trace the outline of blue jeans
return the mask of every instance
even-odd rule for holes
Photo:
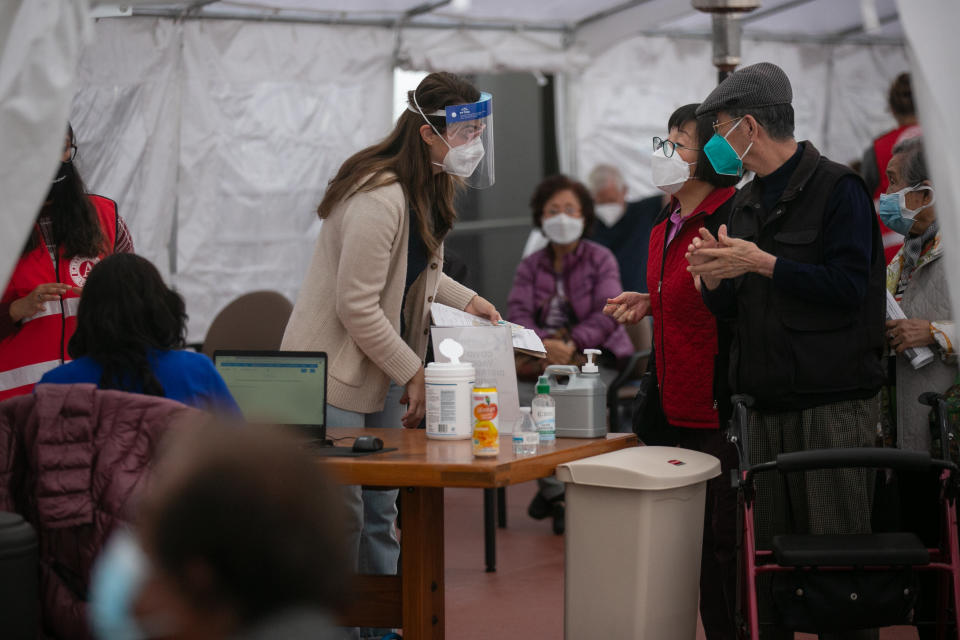
[[[371,489],[348,485],[344,490],[348,513],[353,517],[349,527],[348,549],[353,556],[353,563],[359,574],[376,575],[397,575],[400,547],[394,526],[397,518],[396,501],[399,489]],[[382,411],[370,414],[349,411],[327,405],[327,426],[334,427],[402,428],[401,419],[407,408],[398,402],[405,392],[404,387],[391,382]],[[364,630],[360,631],[363,637],[381,637],[390,630]]]

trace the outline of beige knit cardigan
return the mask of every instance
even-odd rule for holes
[[[399,384],[406,384],[422,366],[427,346],[430,322],[430,305],[433,300],[462,310],[476,294],[442,273],[443,249],[428,258],[428,266],[411,287],[403,311],[401,305],[405,286],[409,229],[409,208],[401,186],[395,182],[367,191],[356,191],[333,209],[323,223],[312,259],[282,341],[282,350],[326,351],[329,358],[327,399],[330,404],[343,410],[370,413],[382,410],[391,379]],[[400,335],[401,311],[406,319],[406,337]]]

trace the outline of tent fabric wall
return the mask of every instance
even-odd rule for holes
[[[919,108],[919,118],[927,132],[935,133],[924,137],[925,152],[936,192],[936,211],[941,230],[947,272],[955,275],[948,280],[954,319],[960,317],[960,250],[960,220],[956,214],[960,209],[960,183],[956,180],[960,172],[960,123],[955,115],[960,99],[960,82],[954,66],[960,52],[960,43],[956,36],[956,25],[960,23],[960,4],[950,0],[898,0],[902,23],[906,32],[910,49],[913,89]]]
[[[409,28],[402,31],[398,53],[398,64],[403,68],[428,71],[448,71],[456,73],[493,73],[511,71],[536,71],[547,73],[577,70],[586,66],[590,60],[581,46],[565,46],[563,34],[555,33],[523,31],[481,31],[465,29],[447,30]]]
[[[387,134],[392,114],[392,37],[382,30],[358,29],[350,30],[304,25],[199,21],[184,24],[184,90],[181,121],[177,267],[176,284],[188,301],[191,316],[190,335],[200,337],[214,314],[236,296],[255,289],[275,289],[295,300],[320,227],[316,209],[326,184],[347,156]]]
[[[170,276],[168,252],[177,204],[177,169],[181,82],[179,77],[181,38],[180,30],[173,22],[148,19],[103,20],[96,23],[96,37],[86,49],[78,67],[78,90],[74,99],[71,116],[79,148],[76,164],[90,191],[117,200],[119,213],[128,224],[134,237],[136,251],[153,261],[165,277]]]
[[[85,39],[89,36],[87,0],[8,0],[0,4],[0,150],[0,191],[4,197],[3,214],[0,218],[0,282],[6,283],[31,225],[56,173],[63,147],[65,126],[75,85],[74,72]]]
[[[640,35],[617,44],[595,58],[586,68],[570,77],[564,96],[569,111],[567,134],[575,137],[574,153],[567,156],[566,171],[585,177],[594,165],[602,162],[616,165],[623,171],[633,198],[657,192],[649,177],[650,140],[654,135],[665,136],[668,117],[677,106],[702,100],[717,83],[716,71],[708,62],[711,58],[711,44],[704,40]],[[842,163],[858,159],[871,139],[895,123],[886,111],[886,94],[891,79],[908,67],[903,47],[804,44],[745,40],[743,44],[743,65],[764,61],[775,62],[787,72],[793,86],[797,138],[812,140],[822,152]]]
[[[81,133],[82,170],[92,190],[117,200],[122,214],[130,223],[138,251],[168,273],[170,239],[176,242],[171,279],[187,301],[189,339],[201,341],[216,312],[241,293],[263,288],[279,290],[293,300],[299,289],[320,225],[315,212],[325,184],[348,155],[386,134],[390,126],[393,37],[386,30],[292,24],[135,18],[97,21],[94,45],[85,50],[73,112]]]

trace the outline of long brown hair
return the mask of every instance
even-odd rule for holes
[[[457,192],[463,185],[462,180],[444,172],[434,174],[428,146],[421,138],[420,129],[426,122],[419,112],[408,109],[401,114],[392,132],[382,141],[358,152],[345,161],[329,184],[318,210],[320,219],[328,217],[336,205],[357,191],[368,191],[398,181],[409,203],[417,214],[419,230],[426,246],[432,252],[436,252],[455,218],[454,201]],[[435,72],[424,78],[415,90],[408,92],[408,104],[418,104],[430,123],[442,136],[445,132],[445,117],[428,115],[449,105],[469,103],[479,100],[480,92],[465,79],[447,72]],[[370,177],[358,188],[356,182],[366,176]]]

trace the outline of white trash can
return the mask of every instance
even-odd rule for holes
[[[721,474],[719,459],[703,453],[672,447],[638,446],[559,465],[555,475],[566,484],[566,513],[564,594],[565,638],[571,640],[606,638],[645,640],[695,640],[696,634],[706,481]]]

